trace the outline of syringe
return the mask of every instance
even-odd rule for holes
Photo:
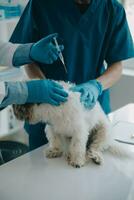
[[[56,37],[55,36],[54,40],[56,47],[60,53],[59,52],[59,57],[64,67],[66,74],[67,72],[67,67],[66,67],[63,55],[59,47]]]

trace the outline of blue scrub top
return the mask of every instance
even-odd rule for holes
[[[20,43],[34,42],[49,34],[57,32],[62,39],[65,49],[63,53],[68,72],[68,74],[65,73],[63,66],[60,60],[51,65],[45,65],[43,68],[40,62],[40,68],[45,74],[47,78],[58,80],[62,80],[74,82],[78,84],[94,79],[101,75],[105,71],[103,63],[105,59],[109,67],[113,63],[133,57],[134,57],[134,46],[128,26],[124,9],[116,0],[93,0],[84,14],[83,15],[73,1],[75,0],[31,0],[28,4],[12,36],[10,41]],[[110,112],[110,99],[108,89],[100,96],[99,100],[106,114]]]

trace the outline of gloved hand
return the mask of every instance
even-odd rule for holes
[[[81,94],[80,100],[87,109],[92,109],[95,105],[98,99],[99,95],[101,95],[103,90],[101,83],[96,80],[91,80],[87,82],[73,87],[69,90],[72,90],[74,92],[80,92]]]
[[[47,64],[51,64],[58,59],[59,55],[59,53],[60,53],[56,47],[53,43],[53,38],[58,37],[58,34],[56,33],[54,34],[52,34],[42,39],[36,43],[33,44],[30,51],[30,56],[32,59],[32,60],[42,63]],[[64,47],[63,45],[59,45],[60,50],[63,51]]]
[[[26,103],[49,103],[49,104],[57,106],[61,104],[60,103],[67,101],[68,94],[63,88],[61,85],[53,81],[49,80],[34,80],[26,83],[28,88],[28,97]]]

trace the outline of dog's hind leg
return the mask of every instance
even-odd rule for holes
[[[89,136],[87,144],[87,149],[86,156],[87,162],[90,159],[92,159],[93,162],[99,165],[103,163],[103,160],[102,153],[104,145],[107,139],[107,133],[108,129],[107,125],[104,124],[100,122],[100,124],[99,122],[91,132]]]
[[[61,157],[62,155],[61,140],[61,138],[59,134],[54,133],[51,127],[52,126],[47,125],[45,131],[49,142],[49,146],[46,150],[46,157],[51,158]]]

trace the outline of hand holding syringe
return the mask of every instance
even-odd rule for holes
[[[59,47],[56,37],[54,37],[54,41],[57,49],[60,53],[59,52],[59,57],[64,67],[66,74],[67,72],[67,67],[66,67],[63,55]]]

